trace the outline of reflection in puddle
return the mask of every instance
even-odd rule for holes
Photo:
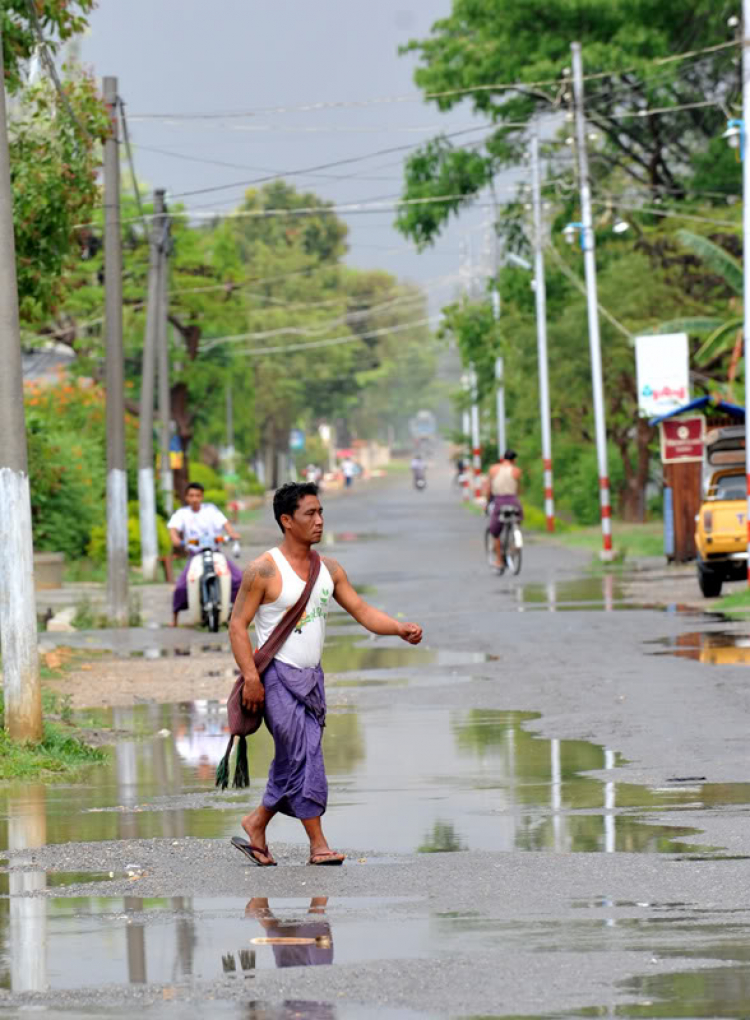
[[[382,853],[455,852],[460,850],[578,852],[695,852],[691,828],[649,823],[649,815],[689,808],[692,816],[720,805],[750,804],[750,784],[673,783],[656,790],[622,781],[613,751],[584,741],[543,740],[526,729],[534,714],[387,705],[364,712],[331,710],[323,745],[330,782],[329,829],[338,844]],[[214,791],[215,766],[225,751],[227,735],[226,709],[216,700],[184,704],[112,709],[107,715],[114,726],[135,736],[118,742],[111,757],[91,771],[86,785],[67,787],[31,785],[0,790],[0,849],[20,850],[38,845],[130,838],[227,838],[237,834],[242,805],[233,791],[222,795]],[[263,728],[249,743],[251,801],[261,794],[273,750],[270,736]],[[279,817],[273,837],[297,846],[300,836],[295,820]],[[44,890],[44,876],[14,871],[11,880]],[[397,815],[398,825],[382,826],[386,814]],[[34,861],[11,856],[13,869]],[[300,864],[305,855],[301,854],[283,863]],[[590,773],[605,771],[605,782]]]
[[[612,573],[605,573],[600,576],[593,576],[567,581],[551,581],[545,584],[535,584],[521,585],[517,590],[520,611],[543,608],[550,612],[572,610],[597,610],[612,611],[616,609],[641,608],[624,602],[622,586]]]
[[[711,665],[750,665],[750,635],[727,631],[696,632],[683,633],[677,637],[660,639],[652,643],[662,646],[663,650],[650,653],[656,655],[666,655],[689,659]]]

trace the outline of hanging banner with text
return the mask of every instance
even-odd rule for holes
[[[690,400],[688,339],[685,333],[639,336],[635,338],[638,402],[640,414],[650,418],[661,416],[685,405]]]
[[[695,417],[670,419],[660,424],[661,442],[661,454],[662,464],[698,462],[703,459],[705,418],[700,415]]]

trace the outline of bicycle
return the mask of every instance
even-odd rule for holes
[[[522,564],[523,536],[520,526],[520,515],[518,509],[512,506],[505,506],[499,508],[498,517],[501,527],[500,536],[505,566],[501,568],[497,566],[497,558],[495,544],[495,538],[492,534],[488,523],[485,532],[485,552],[488,564],[492,570],[500,574],[507,570],[516,577],[520,573]],[[486,510],[489,517],[493,511],[490,504]]]

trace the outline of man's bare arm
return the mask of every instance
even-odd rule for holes
[[[264,698],[264,690],[254,662],[253,651],[248,629],[264,599],[268,582],[275,575],[275,565],[266,555],[250,563],[243,573],[243,579],[232,612],[229,628],[230,643],[239,669],[245,681],[243,689],[243,704],[252,711],[258,710],[262,705]]]
[[[182,547],[183,541],[181,533],[175,528],[170,528],[169,532],[173,548],[178,550]]]
[[[348,578],[345,571],[338,562],[328,557],[322,558],[332,577],[334,584],[334,597],[341,607],[366,629],[374,634],[397,636],[411,644],[419,644],[422,638],[422,628],[414,623],[403,623],[370,605],[355,591]]]

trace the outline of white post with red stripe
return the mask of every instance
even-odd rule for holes
[[[472,364],[470,371],[471,402],[471,423],[472,457],[474,489],[474,497],[477,502],[483,501],[483,494],[481,480],[482,469],[481,464],[481,452],[480,429],[478,398],[478,382],[476,372]]]
[[[462,486],[462,495],[463,501],[468,502],[471,498],[471,441],[470,437],[471,429],[471,418],[469,409],[467,408],[462,411],[462,438],[464,445],[464,449],[468,451],[461,482]],[[463,391],[468,396],[470,392],[470,377],[466,374],[462,374],[461,381]]]
[[[539,139],[537,128],[532,136],[530,153],[531,159],[534,227],[536,320],[537,326],[539,390],[540,400],[542,452],[544,471],[544,501],[547,531],[551,533],[555,530],[552,464],[551,420],[548,363],[546,309],[546,287],[543,248],[543,227],[539,157]]]
[[[744,360],[745,382],[745,434],[747,499],[746,520],[747,524],[748,586],[750,586],[750,445],[747,440],[748,436],[748,407],[750,407],[750,164],[750,154],[747,150],[747,134],[750,121],[750,0],[743,0],[743,16],[742,25],[743,37],[742,60],[743,102],[743,125],[741,135],[743,179],[743,262],[744,284]]]
[[[612,560],[611,504],[608,465],[604,399],[595,256],[595,238],[593,228],[584,107],[583,70],[581,44],[576,42],[572,46],[573,80],[575,105],[577,153],[578,157],[581,203],[581,243],[584,254],[593,396],[603,547],[601,555],[604,560]]]

